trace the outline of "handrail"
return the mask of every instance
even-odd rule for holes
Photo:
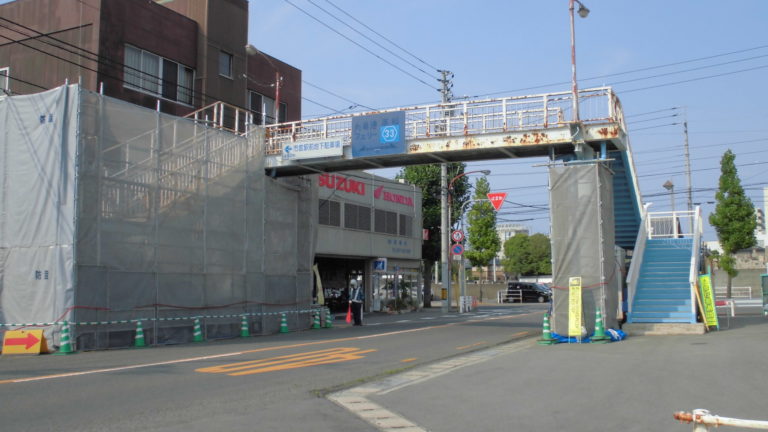
[[[572,96],[569,91],[536,95],[520,96],[444,103],[429,105],[398,108],[373,112],[359,113],[296,121],[266,126],[267,141],[266,154],[276,154],[280,152],[284,143],[320,139],[335,138],[350,146],[352,118],[371,114],[404,111],[405,115],[405,135],[407,140],[427,139],[433,137],[455,137],[488,133],[504,133],[510,131],[533,130],[565,126],[573,121],[565,117],[570,110]],[[582,90],[578,94],[583,108],[581,123],[589,124],[616,122],[623,128],[623,114],[618,99],[609,86]]]
[[[693,212],[695,216],[694,227],[691,264],[689,276],[689,280],[691,291],[691,299],[695,299],[698,280],[698,272],[700,261],[700,246],[703,230],[701,214],[701,210],[699,206],[696,206]],[[691,301],[691,313],[695,318],[696,310],[696,301]]]
[[[646,241],[648,237],[646,221],[648,217],[648,208],[651,204],[645,204],[641,210],[641,220],[629,269],[627,273],[627,284],[628,296],[627,300],[628,314],[631,314],[638,278],[639,280],[640,269],[642,265],[643,257]]]

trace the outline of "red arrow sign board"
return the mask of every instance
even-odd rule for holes
[[[506,192],[502,192],[500,193],[488,193],[487,196],[491,203],[494,207],[496,211],[499,211],[503,204],[506,198],[507,193]]]
[[[43,334],[43,330],[31,330],[27,331],[21,330],[6,331],[3,343],[2,354],[38,354],[47,352],[47,345]]]

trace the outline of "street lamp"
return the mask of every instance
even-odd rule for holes
[[[575,2],[579,4],[578,14],[582,18],[586,18],[590,11],[578,0],[569,0],[570,23],[571,43],[571,55],[572,77],[572,98],[574,122],[580,122],[579,112],[578,89],[576,70],[575,32],[574,15]]]
[[[444,209],[444,216],[442,226],[442,249],[446,262],[444,263],[446,270],[443,275],[443,285],[446,289],[447,297],[443,304],[443,312],[448,311],[451,306],[452,297],[451,286],[451,259],[449,235],[448,231],[452,228],[451,219],[452,196],[453,184],[457,179],[470,174],[481,173],[484,175],[489,175],[491,170],[477,170],[475,171],[463,172],[452,178],[445,189],[447,197],[447,208]]]

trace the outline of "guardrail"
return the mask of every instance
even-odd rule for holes
[[[752,298],[752,287],[731,287],[731,298]],[[727,292],[727,287],[715,287],[715,298],[726,298]]]
[[[522,303],[522,290],[516,290],[499,290],[497,293],[497,303],[503,303],[507,302],[512,303],[516,301]]]

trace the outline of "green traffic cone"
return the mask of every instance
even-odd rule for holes
[[[558,343],[555,339],[551,337],[550,322],[549,314],[545,314],[543,321],[543,327],[542,338],[537,341],[538,344],[543,345],[552,345]]]
[[[281,313],[281,320],[279,333],[289,333],[286,316],[285,313]]]
[[[193,342],[203,342],[204,340],[200,322],[199,318],[195,318],[193,330]]]
[[[249,328],[249,324],[246,315],[242,315],[241,324],[240,337],[247,338],[245,337],[250,337]]]
[[[606,335],[604,327],[601,313],[599,307],[596,309],[595,328],[595,332],[591,339],[591,343],[606,343],[610,342],[610,338]]]
[[[319,310],[315,310],[314,315],[313,323],[311,328],[314,329],[319,329],[321,328],[320,323],[320,315]]]
[[[139,319],[137,323],[135,335],[135,342],[134,347],[137,348],[142,348],[146,347],[144,333],[142,323]]]
[[[66,320],[63,325],[61,330],[60,341],[60,346],[58,351],[55,355],[66,355],[74,353],[70,339],[70,329],[69,324]]]
[[[329,308],[325,308],[325,318],[326,316],[325,323],[325,328],[332,328],[333,324],[332,323],[333,319],[333,315],[331,313]]]

